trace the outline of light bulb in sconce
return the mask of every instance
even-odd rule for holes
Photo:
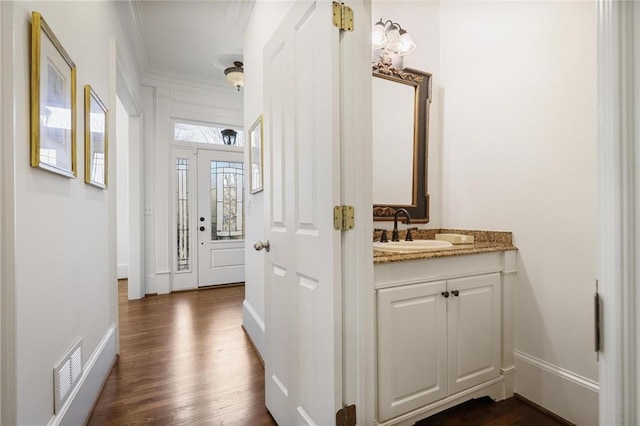
[[[374,26],[372,30],[372,49],[384,49],[385,52],[389,54],[396,54],[399,56],[404,56],[414,51],[417,47],[410,34],[400,26],[401,25],[390,20],[384,21],[381,18]]]
[[[400,33],[398,27],[393,24],[387,33],[387,43],[383,50],[389,53],[397,53],[400,47]]]
[[[410,34],[401,28],[400,32],[399,47],[397,52],[399,56],[404,56],[414,51],[417,47]]]
[[[387,43],[387,39],[385,25],[381,18],[380,21],[375,24],[372,33],[372,47],[375,49],[379,49],[384,48]]]

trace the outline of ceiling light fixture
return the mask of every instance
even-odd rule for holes
[[[382,18],[373,26],[372,35],[372,47],[375,49],[383,49],[388,53],[393,53],[403,57],[414,51],[417,47],[410,34],[397,23],[388,20],[383,22]]]
[[[243,63],[239,61],[235,61],[233,67],[230,67],[224,70],[224,73],[228,82],[232,85],[237,88],[238,92],[244,86],[244,82]]]
[[[223,143],[226,145],[235,145],[236,141],[237,131],[236,131],[232,129],[222,129],[221,132],[223,139]]]

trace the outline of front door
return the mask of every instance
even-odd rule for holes
[[[197,213],[198,283],[198,287],[230,283],[244,282],[244,224],[243,191],[244,157],[242,153],[204,150],[198,150],[197,157]]]
[[[340,148],[338,67],[339,32],[332,24],[332,3],[324,1],[297,2],[264,49],[265,189],[264,205],[266,237],[270,243],[270,251],[265,253],[266,405],[279,425],[335,425],[335,414],[342,401],[342,323],[341,234],[333,229],[333,206],[340,202]]]
[[[174,271],[171,284],[171,291],[185,290],[205,286],[240,282],[244,281],[244,228],[242,179],[243,171],[243,152],[239,150],[196,149],[189,147],[172,147],[172,164],[174,168],[171,195],[172,215],[175,221],[172,227],[172,234],[174,261]]]

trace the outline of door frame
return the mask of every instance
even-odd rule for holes
[[[133,88],[135,85],[126,69],[126,62],[116,39],[112,38],[112,54],[115,59],[116,87],[115,92],[125,109],[129,117],[128,152],[129,160],[128,164],[129,190],[129,209],[128,213],[129,235],[128,286],[128,300],[144,298],[146,292],[144,267],[145,263],[144,240],[144,160],[143,137],[143,117],[139,99],[137,99]],[[115,98],[112,104],[115,117]],[[112,182],[117,181],[114,175]]]
[[[356,404],[358,424],[367,425],[375,423],[375,342],[367,336],[374,336],[374,323],[375,299],[373,275],[373,253],[371,246],[373,232],[372,195],[372,148],[370,143],[372,131],[372,114],[370,108],[362,108],[362,105],[372,105],[371,88],[372,81],[370,48],[371,36],[371,0],[353,0],[345,4],[354,10],[354,32],[342,32],[340,36],[342,40],[340,54],[341,92],[341,190],[342,204],[354,206],[356,228],[342,233],[343,329],[343,405]]]
[[[13,99],[15,95],[13,84],[13,6],[12,2],[0,2],[0,139],[7,143],[0,143],[0,203],[3,207],[0,211],[0,375],[0,424],[15,424],[17,416],[16,341],[15,276],[15,237],[14,233],[15,219],[14,213],[15,199],[15,175],[14,120]]]
[[[598,0],[598,25],[598,250],[597,254],[599,289],[601,301],[602,326],[599,374],[600,395],[599,412],[599,424],[636,424],[640,419],[640,405],[637,400],[640,395],[640,338],[637,323],[640,313],[640,292],[636,287],[639,272],[636,265],[640,264],[640,184],[640,146],[635,126],[636,108],[640,108],[640,82],[635,81],[640,71],[635,69],[638,52],[634,42],[634,23],[640,23],[640,8],[633,2],[619,2],[615,0]],[[629,88],[636,91],[629,95]]]

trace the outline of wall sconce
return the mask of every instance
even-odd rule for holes
[[[221,132],[223,139],[223,143],[226,145],[235,145],[236,141],[237,131],[230,129],[222,129]]]
[[[410,34],[397,23],[388,20],[383,22],[382,18],[373,26],[372,37],[372,47],[375,49],[383,49],[388,53],[393,53],[400,56],[404,56],[414,51],[417,47]]]
[[[235,61],[233,67],[230,67],[224,70],[224,73],[228,82],[235,87],[236,87],[239,92],[240,88],[244,85],[243,62]]]

